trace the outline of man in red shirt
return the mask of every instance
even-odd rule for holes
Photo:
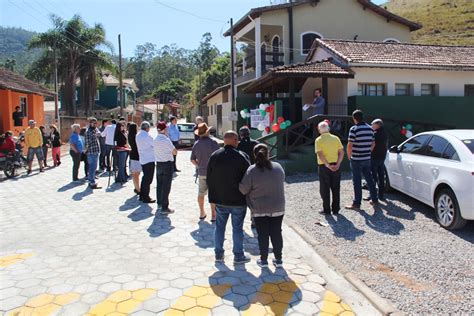
[[[13,133],[11,131],[7,131],[4,136],[4,139],[0,146],[0,157],[3,157],[9,154],[14,154],[15,152],[15,147],[16,149],[15,143],[12,136],[13,136]]]

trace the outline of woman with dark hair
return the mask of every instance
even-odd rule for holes
[[[256,261],[260,267],[264,268],[268,267],[269,238],[271,240],[275,257],[273,264],[278,268],[283,267],[282,256],[283,241],[281,228],[283,218],[285,211],[285,203],[284,186],[285,174],[283,169],[280,164],[269,160],[269,154],[268,147],[264,144],[259,144],[254,147],[255,164],[249,167],[239,186],[240,192],[245,195],[255,223],[258,236],[258,240],[260,251],[260,260]]]
[[[116,179],[116,183],[117,182],[122,184],[128,181],[126,174],[126,162],[127,154],[130,150],[130,147],[127,140],[126,124],[118,122],[116,126],[114,137],[115,147],[117,152],[118,160],[118,174]]]
[[[44,167],[49,167],[49,165],[47,165],[47,159],[48,149],[50,146],[50,139],[48,134],[46,133],[45,126],[41,125],[40,128],[41,133],[43,141],[42,150],[43,151]]]
[[[128,129],[128,142],[131,148],[130,155],[130,163],[129,168],[132,175],[134,186],[134,191],[138,196],[140,193],[140,174],[142,170],[141,165],[139,161],[139,155],[137,146],[136,141],[137,130],[137,126],[135,123],[131,122]]]
[[[53,165],[58,167],[61,163],[60,159],[61,155],[60,149],[61,143],[60,133],[59,132],[56,126],[57,125],[52,124],[50,127],[50,137],[52,149]]]

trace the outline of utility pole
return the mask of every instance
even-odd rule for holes
[[[230,36],[231,44],[230,48],[231,52],[231,68],[230,66],[231,76],[231,107],[232,111],[236,111],[235,92],[235,81],[234,62],[235,64],[234,57],[234,39],[233,20],[231,17],[230,22]],[[236,125],[235,127],[236,122],[232,122],[233,129],[236,129]]]
[[[118,37],[119,53],[119,85],[120,105],[120,116],[123,117],[124,107],[124,100],[123,87],[122,68],[122,61],[121,42],[121,36],[119,33]]]
[[[56,46],[56,42],[55,40],[53,49],[54,67],[54,88],[55,94],[54,98],[55,108],[55,117],[57,126],[59,131],[60,131],[60,120],[59,116],[58,97],[58,84],[57,65]]]

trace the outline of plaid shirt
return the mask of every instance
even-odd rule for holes
[[[98,135],[100,135],[100,131],[96,128],[92,130],[90,127],[86,129],[85,136],[85,141],[86,153],[89,154],[100,154],[100,146],[98,138]]]

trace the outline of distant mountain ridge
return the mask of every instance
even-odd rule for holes
[[[391,0],[381,6],[394,13],[415,22],[423,24],[423,28],[412,33],[412,38],[415,43],[426,44],[453,45],[474,45],[474,0]]]
[[[28,51],[28,44],[32,37],[38,33],[15,27],[6,27],[0,26],[0,63],[4,62],[8,59],[15,59],[16,64],[14,70],[24,75],[27,71],[29,65],[41,55],[40,50],[36,50]]]

